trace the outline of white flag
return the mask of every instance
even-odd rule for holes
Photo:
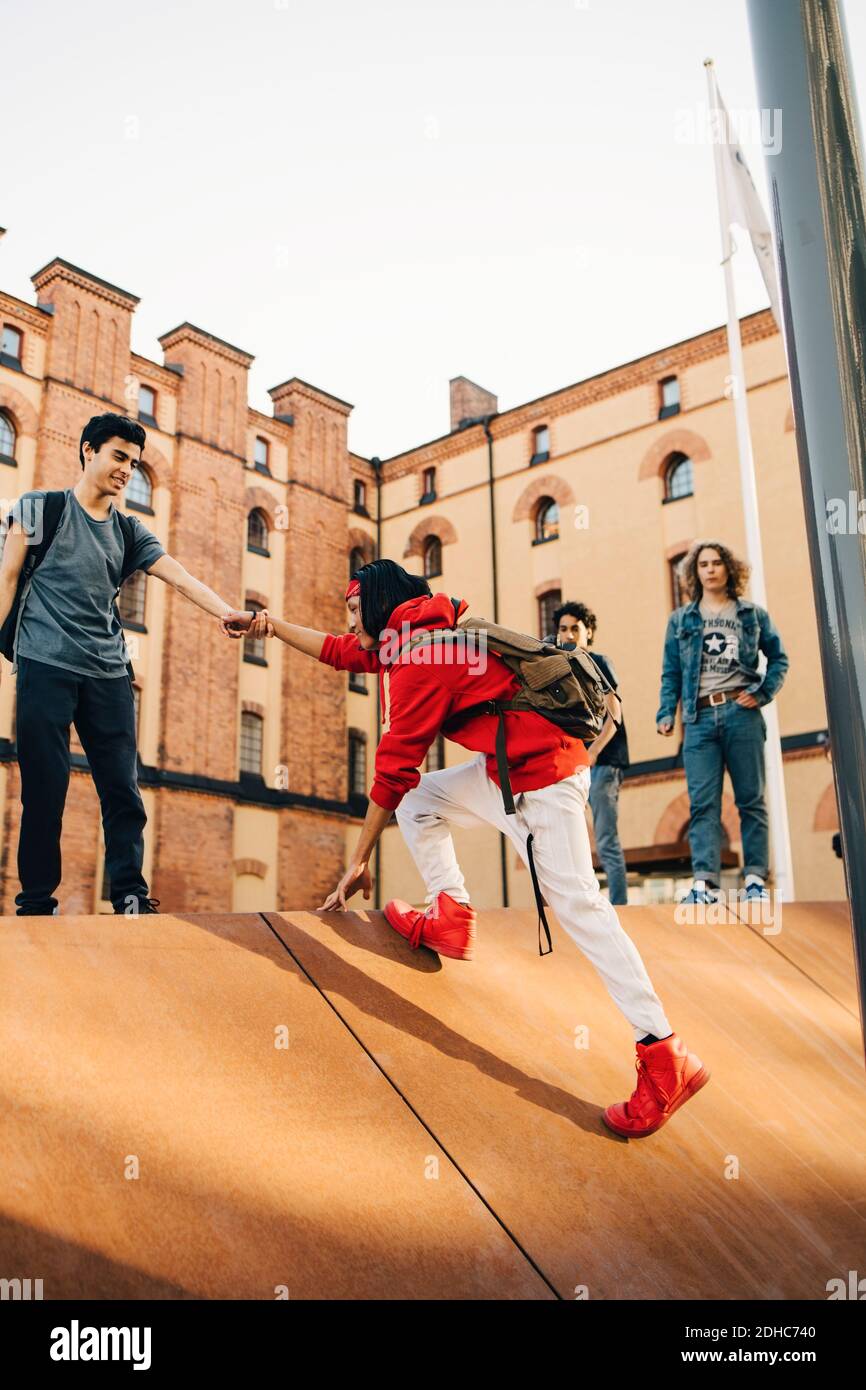
[[[780,299],[769,223],[740,145],[734,137],[728,114],[720,95],[713,72],[713,82],[718,115],[718,126],[713,136],[721,142],[720,165],[724,181],[730,221],[738,225],[748,232],[763,278],[776,324],[781,333]],[[731,243],[729,253],[735,249]]]

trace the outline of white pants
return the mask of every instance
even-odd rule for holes
[[[565,931],[596,968],[608,991],[633,1028],[636,1040],[648,1034],[665,1038],[672,1031],[637,950],[625,932],[612,905],[602,894],[592,866],[591,850],[584,812],[590,785],[590,771],[586,767],[560,781],[537,790],[515,794],[516,814],[506,815],[500,789],[487,775],[485,754],[449,769],[423,774],[418,786],[405,795],[396,812],[397,821],[426,885],[428,904],[443,890],[458,902],[470,901],[455,853],[449,825],[474,826],[487,823],[507,835],[527,865],[527,834],[533,833],[533,856],[542,893]]]

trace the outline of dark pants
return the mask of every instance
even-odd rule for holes
[[[22,811],[18,852],[18,869],[22,890],[16,898],[19,914],[51,914],[58,902],[53,895],[61,880],[61,827],[70,774],[69,729],[73,722],[88,760],[101,805],[107,870],[113,904],[122,911],[130,898],[145,898],[148,890],[142,875],[145,811],[138,788],[134,699],[130,677],[104,678],[84,676],[33,659],[19,658],[17,679],[16,738],[21,780]]]

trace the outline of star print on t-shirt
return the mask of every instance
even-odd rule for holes
[[[703,651],[706,656],[736,661],[738,656],[738,645],[736,633],[716,631],[705,632],[703,639]]]

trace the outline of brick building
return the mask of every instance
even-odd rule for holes
[[[272,414],[252,410],[246,398],[250,354],[187,322],[161,336],[162,365],[131,352],[134,296],[57,258],[35,275],[36,306],[0,292],[0,494],[8,502],[29,488],[72,486],[78,477],[77,438],[88,417],[108,408],[140,417],[148,432],[143,467],[125,498],[171,553],[232,603],[265,605],[295,621],[338,633],[345,628],[344,587],[350,569],[379,552],[429,576],[432,588],[468,598],[472,610],[524,630],[544,632],[559,596],[586,601],[599,615],[598,648],[614,658],[625,697],[633,767],[623,790],[621,819],[635,899],[670,896],[687,869],[685,782],[673,747],[654,733],[663,627],[675,597],[673,563],[697,536],[714,535],[743,552],[744,538],[724,331],[716,329],[499,414],[495,394],[460,376],[451,382],[451,428],[442,437],[381,463],[348,452],[349,404],[295,377],[271,389]],[[136,673],[142,789],[148,813],[145,870],[165,909],[192,910],[315,906],[334,887],[359,830],[379,727],[373,678],[340,675],[279,644],[227,643],[209,618],[159,582],[139,577],[124,591],[122,609]],[[781,344],[769,312],[743,320],[744,345],[771,609],[790,650],[793,668],[779,702],[798,895],[827,898],[844,894],[842,871],[829,846],[836,819],[832,774],[819,740],[826,725],[788,386]],[[61,911],[104,911],[99,804],[75,739],[65,827]],[[531,902],[524,866],[484,828],[455,835],[477,905]],[[19,786],[14,741],[14,681],[5,662],[0,687],[0,782],[3,912],[13,910]],[[422,889],[395,824],[382,836],[378,893],[419,899]],[[738,824],[729,787],[724,811],[729,863],[736,862]],[[468,756],[454,744],[433,746],[429,767]]]

